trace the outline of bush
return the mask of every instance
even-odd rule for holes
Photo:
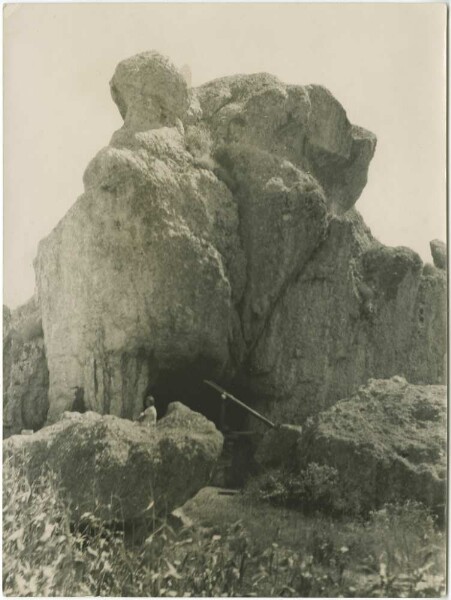
[[[306,468],[298,472],[274,470],[268,472],[253,480],[249,487],[251,494],[274,505],[301,510],[305,513],[310,513],[318,511],[323,511],[331,514],[358,513],[358,506],[355,501],[351,502],[344,495],[340,484],[338,471],[334,468],[326,465],[319,465],[311,462]]]
[[[42,477],[31,486],[20,471],[9,462],[4,465],[3,479],[3,591],[5,595],[23,596],[30,595],[70,595],[74,587],[77,559],[65,507],[57,491],[55,478],[50,474]],[[88,591],[80,588],[80,592]]]

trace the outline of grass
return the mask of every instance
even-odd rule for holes
[[[7,596],[225,596],[439,596],[444,594],[444,538],[425,509],[419,505],[388,506],[365,520],[346,518],[333,520],[321,514],[304,515],[298,511],[273,506],[246,495],[222,496],[213,488],[205,488],[183,509],[195,524],[175,531],[163,521],[152,521],[152,527],[139,543],[129,537],[123,529],[112,528],[87,512],[78,523],[71,523],[66,501],[55,476],[47,473],[31,487],[20,471],[8,462],[3,467],[3,593]]]
[[[266,549],[276,546],[278,556],[287,552],[292,557],[306,561],[310,566],[312,587],[309,591],[304,588],[302,595],[331,596],[412,596],[416,597],[441,596],[445,591],[445,535],[436,525],[435,518],[419,503],[409,502],[399,505],[386,505],[382,510],[371,513],[368,518],[349,517],[331,518],[319,512],[303,514],[296,510],[280,506],[275,507],[267,502],[257,499],[255,493],[239,494],[231,497],[219,495],[214,488],[205,488],[195,498],[188,502],[184,510],[190,518],[220,534],[229,524],[239,520],[243,523],[257,553],[264,553]]]

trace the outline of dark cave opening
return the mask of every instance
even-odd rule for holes
[[[213,389],[203,381],[206,377],[205,373],[195,368],[187,368],[179,371],[160,375],[155,385],[150,388],[149,392],[154,396],[158,419],[162,418],[166,413],[169,403],[176,401],[183,403],[191,409],[202,414],[214,423],[221,432],[238,431],[246,430],[249,426],[249,416],[245,411],[228,400],[224,400],[219,392]],[[233,387],[227,387],[227,383],[218,381],[219,385],[223,385],[227,391],[234,393]]]
[[[193,410],[200,413],[213,422],[224,437],[223,453],[217,465],[210,484],[221,487],[230,488],[241,488],[246,482],[250,476],[256,473],[257,467],[254,457],[256,445],[261,437],[261,432],[252,430],[254,418],[241,408],[228,399],[223,399],[220,393],[205,383],[204,379],[208,378],[207,371],[194,368],[188,368],[183,370],[174,371],[164,376],[160,375],[155,385],[150,388],[149,393],[153,395],[158,419],[162,418],[166,413],[169,403],[176,401],[181,402]],[[244,390],[232,383],[220,380],[213,381],[247,404],[252,404]]]

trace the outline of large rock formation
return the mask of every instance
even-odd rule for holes
[[[384,503],[413,499],[423,502],[443,515],[446,498],[447,455],[446,450],[446,388],[442,386],[421,386],[409,385],[402,377],[395,377],[389,380],[370,380],[366,386],[362,386],[353,397],[339,402],[326,411],[307,421],[298,448],[298,456],[302,467],[311,462],[332,466],[338,470],[340,483],[346,488],[350,497],[355,496],[363,508],[381,507]]]
[[[3,442],[4,458],[13,460],[19,466],[23,466],[30,482],[39,477],[44,467],[56,473],[60,483],[67,493],[73,518],[79,517],[85,512],[91,512],[106,520],[132,520],[144,517],[154,501],[152,509],[158,513],[167,513],[182,504],[208,483],[214,465],[222,450],[223,438],[210,421],[179,403],[174,403],[168,406],[167,416],[153,425],[90,412],[84,414],[68,412],[56,423],[32,435],[13,436]]]
[[[35,265],[49,375],[49,422],[73,405],[74,389],[81,390],[88,409],[135,419],[147,393],[190,401],[189,392],[206,376],[246,391],[248,401],[258,402],[278,420],[297,422],[351,393],[370,377],[389,377],[398,373],[417,383],[443,382],[445,347],[446,273],[430,265],[424,270],[420,259],[411,249],[382,247],[373,237],[353,207],[366,183],[368,167],[376,146],[375,135],[350,123],[341,104],[323,87],[286,85],[268,74],[229,76],[189,90],[183,76],[164,58],[152,51],[123,61],[117,68],[110,85],[112,94],[125,123],[87,167],[84,177],[85,192],[53,231],[40,245]]]

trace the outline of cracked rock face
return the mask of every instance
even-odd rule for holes
[[[401,373],[412,383],[445,383],[446,329],[446,275],[434,266],[425,275],[419,255],[407,248],[388,248],[376,242],[355,209],[345,215],[332,218],[326,239],[298,278],[292,282],[272,313],[264,332],[254,350],[249,362],[248,384],[262,402],[267,398],[265,411],[280,422],[303,422],[305,418],[352,394],[358,386],[372,377],[385,378]]]
[[[120,62],[111,82],[111,92],[125,123],[87,167],[84,177],[85,191],[50,235],[40,243],[35,266],[49,376],[49,422],[74,405],[74,388],[82,388],[87,409],[134,419],[142,410],[144,397],[167,380],[180,380],[180,394],[188,388],[181,372],[199,381],[206,377],[247,390],[247,400],[273,413],[277,421],[298,422],[354,391],[365,379],[403,374],[412,382],[435,383],[444,380],[446,273],[430,265],[424,268],[418,256],[408,249],[384,247],[375,240],[353,207],[365,185],[376,142],[375,135],[350,123],[342,105],[321,86],[290,86],[267,74],[231,76],[189,90],[184,78],[167,59],[152,51]]]

